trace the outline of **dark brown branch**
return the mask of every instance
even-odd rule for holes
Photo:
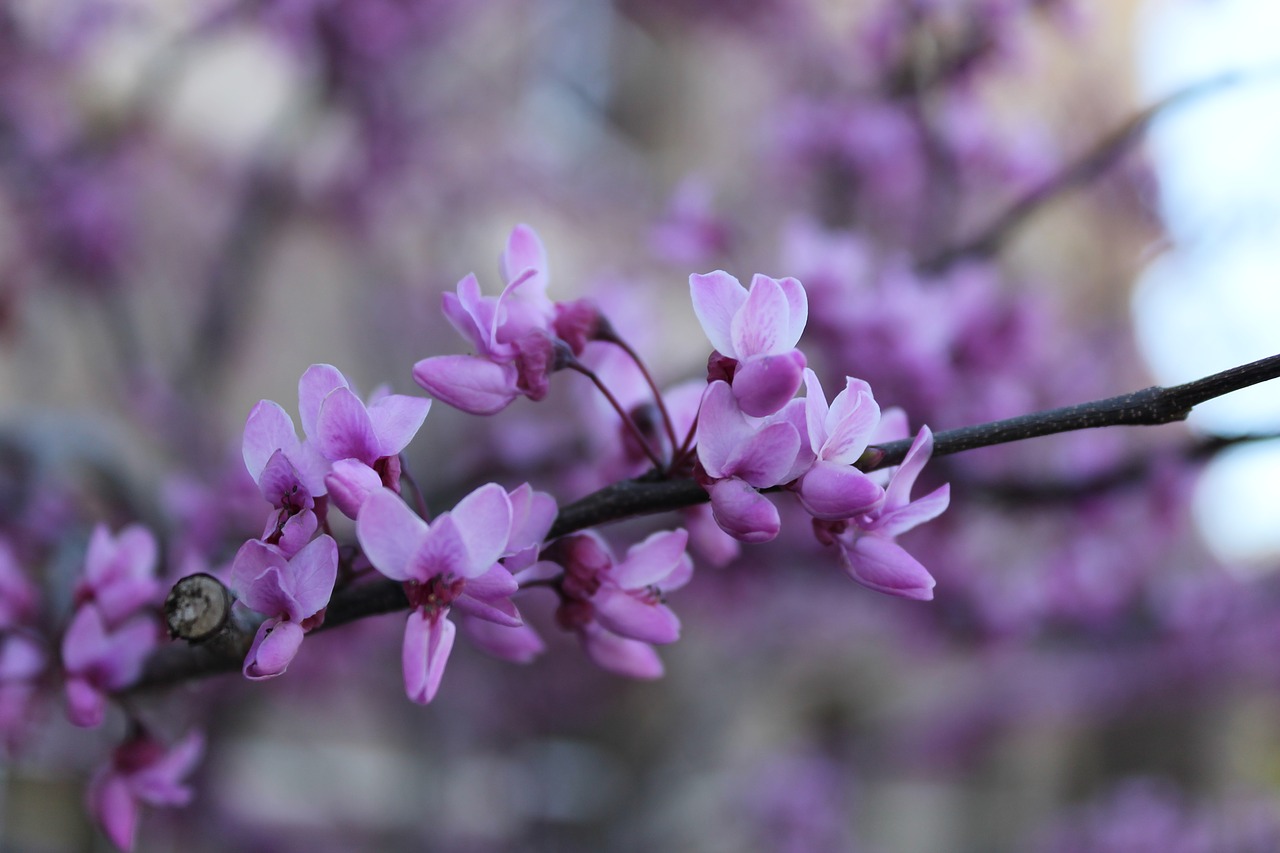
[[[1156,386],[1111,398],[938,433],[935,437],[934,457],[1061,432],[1121,425],[1158,425],[1183,420],[1195,405],[1231,392],[1280,377],[1280,354],[1168,389]],[[692,479],[676,480],[635,480],[616,483],[561,508],[550,534],[551,538],[634,516],[654,514],[707,503],[708,494]],[[217,635],[217,644],[163,647],[148,660],[143,676],[134,691],[239,668],[253,632],[252,627],[233,623]],[[331,599],[321,631],[373,615],[401,611],[409,606],[401,584],[381,579],[340,590]],[[904,440],[881,445],[865,456],[864,471],[876,470],[901,463],[912,441]]]
[[[947,248],[919,263],[920,270],[936,273],[965,258],[994,256],[1016,230],[1035,213],[1049,202],[1071,189],[1088,183],[1104,173],[1135,145],[1154,119],[1167,111],[1223,89],[1253,79],[1254,75],[1247,73],[1230,73],[1199,82],[1174,93],[1141,111],[1103,138],[1081,157],[1015,202],[977,234],[961,244]]]

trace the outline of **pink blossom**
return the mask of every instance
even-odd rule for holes
[[[62,657],[65,671],[69,718],[76,726],[95,727],[101,723],[105,715],[107,693],[127,687],[140,676],[146,656],[158,643],[158,625],[149,616],[138,615],[114,628],[109,628],[96,604],[86,604],[78,609],[63,638]]]
[[[740,409],[728,383],[717,380],[707,386],[699,412],[697,435],[698,458],[707,477],[714,518],[725,532],[744,542],[763,542],[776,538],[781,523],[775,506],[756,490],[790,482],[807,468],[811,459],[802,453],[803,403],[797,399],[769,418],[751,418]]]
[[[87,793],[87,806],[90,814],[116,846],[126,851],[133,850],[140,805],[165,806],[183,806],[190,801],[193,792],[181,781],[191,772],[203,752],[203,737],[196,731],[169,748],[145,734],[139,734],[121,745],[114,751],[110,764],[99,769],[90,782]]]
[[[47,653],[39,641],[34,637],[21,632],[10,632],[0,636],[0,738],[9,752],[16,750],[23,739],[28,725],[33,720],[32,707],[37,694],[38,680],[47,667]]]
[[[86,555],[83,578],[76,585],[74,595],[77,606],[92,601],[108,627],[113,628],[156,599],[160,586],[155,575],[158,553],[156,540],[151,532],[141,525],[130,525],[113,538],[106,525],[98,524],[92,532]]]
[[[688,537],[684,530],[657,532],[629,549],[625,559],[616,563],[604,539],[593,533],[577,534],[558,541],[551,549],[551,558],[563,565],[563,572],[557,585],[562,601],[555,618],[560,626],[577,634],[586,654],[596,665],[622,676],[647,679],[661,677],[663,665],[651,645],[674,643],[680,636],[679,618],[665,605],[664,595],[685,585],[692,576],[692,562],[686,552]]]
[[[475,349],[475,355],[444,355],[420,360],[413,369],[415,380],[433,396],[461,410],[480,415],[496,414],[521,395],[537,400],[546,394],[549,373],[556,368],[555,336],[552,329],[556,314],[554,305],[546,296],[548,277],[545,249],[533,229],[523,224],[514,229],[501,256],[500,269],[505,288],[498,297],[483,297],[475,274],[470,274],[457,283],[457,292],[443,295],[443,310],[450,323]]]
[[[513,505],[506,491],[496,484],[488,484],[471,493],[450,511],[440,514],[429,524],[413,513],[396,494],[385,488],[369,496],[357,520],[357,536],[367,558],[380,573],[403,583],[411,606],[401,656],[408,698],[423,705],[435,697],[455,638],[455,626],[446,618],[454,607],[466,615],[513,627],[523,623],[510,597],[519,587],[510,572],[498,562],[512,541]]]
[[[256,681],[282,675],[297,652],[305,633],[321,624],[336,578],[338,558],[336,543],[329,535],[320,535],[289,557],[281,548],[255,540],[248,541],[239,549],[232,564],[230,586],[242,603],[251,609],[269,616],[259,628],[245,659],[243,670],[245,677]]]
[[[815,373],[807,368],[804,373],[807,395],[804,399],[807,436],[815,461],[794,487],[802,504],[816,519],[837,520],[872,510],[884,499],[884,493],[874,480],[853,466],[865,451],[880,422],[880,410],[867,383],[847,376],[846,386],[828,406],[823,389]]]
[[[796,347],[807,321],[808,310],[806,294],[800,282],[793,278],[774,279],[763,275],[755,274],[749,291],[734,277],[722,270],[707,274],[690,276],[690,286],[695,314],[716,351],[737,363],[732,366],[732,384],[734,396],[743,412],[754,417],[763,417],[777,412],[794,396],[799,387],[806,360]]]
[[[894,537],[940,515],[949,505],[949,485],[945,484],[927,495],[914,501],[910,500],[910,489],[932,453],[933,443],[932,432],[926,427],[922,427],[901,465],[893,472],[885,492],[885,500],[880,506],[845,521],[815,521],[815,531],[823,543],[839,545],[844,569],[858,583],[884,593],[917,600],[932,600],[935,580],[923,565],[894,541]]]
[[[29,622],[35,615],[39,597],[37,588],[22,570],[12,549],[5,540],[0,540],[0,631],[11,629]]]

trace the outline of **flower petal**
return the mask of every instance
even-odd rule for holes
[[[857,538],[851,546],[842,546],[842,562],[847,573],[857,582],[874,590],[896,596],[916,600],[931,600],[936,582],[922,564],[894,542],[876,535],[865,535]]]
[[[433,401],[425,398],[391,394],[383,397],[370,405],[367,410],[376,438],[379,456],[392,456],[400,453],[414,437],[423,424]]]
[[[666,644],[679,640],[680,623],[675,614],[666,606],[658,603],[648,603],[620,590],[601,589],[592,599],[600,625],[616,634],[649,643]]]
[[[798,280],[792,277],[786,277],[776,280],[787,301],[789,309],[786,329],[781,341],[782,346],[789,348],[797,346],[807,323],[808,311],[807,295],[803,286]]]
[[[305,633],[297,622],[272,618],[263,622],[256,633],[243,665],[242,674],[249,680],[266,680],[283,674],[299,649]]]
[[[779,411],[794,397],[800,386],[806,363],[805,355],[793,349],[782,353],[748,357],[741,362],[734,376],[732,385],[734,394],[743,412],[754,417],[765,417]]]
[[[727,468],[730,474],[743,480],[758,488],[765,488],[781,484],[791,471],[801,445],[800,437],[791,424],[784,421],[772,423],[762,429],[737,449]]]
[[[461,630],[471,642],[487,653],[500,659],[515,663],[529,663],[545,650],[545,645],[535,630],[524,624],[510,627],[486,620],[464,616],[460,621]]]
[[[700,275],[691,275],[689,281],[694,312],[714,349],[731,358],[740,358],[733,344],[731,330],[733,319],[748,299],[747,291],[736,278],[720,269],[711,273]]]
[[[776,537],[780,529],[780,518],[776,507],[766,498],[742,480],[728,479],[711,484],[710,489],[713,517],[724,531],[738,540],[749,543],[758,543],[770,541]]]
[[[487,572],[504,552],[510,537],[512,518],[512,507],[505,489],[495,483],[489,483],[472,492],[461,500],[449,513],[464,543],[471,562],[463,576],[471,578]]]
[[[528,270],[534,270],[534,275],[526,279],[523,286],[525,294],[536,295],[544,295],[548,285],[548,266],[547,255],[543,244],[533,228],[525,224],[519,224],[511,232],[499,262],[501,276],[505,284],[510,284]]]
[[[381,489],[384,485],[380,476],[372,467],[357,459],[342,459],[334,462],[330,473],[325,476],[325,485],[333,505],[346,516],[355,519],[369,496]]]
[[[455,626],[446,617],[447,613],[438,613],[429,617],[419,608],[410,613],[406,627],[402,653],[402,664],[407,696],[413,701],[420,704],[426,704],[432,701],[437,693],[444,670],[455,639]]]
[[[357,538],[367,558],[378,571],[391,579],[403,581],[413,579],[426,580],[411,574],[411,563],[428,534],[428,525],[411,510],[398,495],[384,487],[368,497],[361,508],[356,523]]]
[[[288,566],[286,559],[280,550],[259,540],[249,540],[242,545],[233,559],[229,586],[243,604],[256,612],[271,616],[282,615],[297,607],[292,591],[292,584],[287,580]]]
[[[729,383],[717,380],[709,384],[704,393],[698,416],[697,437],[697,450],[699,459],[708,475],[717,479],[733,475],[729,465],[736,458],[740,446],[751,439],[754,433],[735,401]]]
[[[514,364],[499,364],[477,356],[447,355],[423,359],[416,363],[413,372],[415,381],[434,397],[460,410],[477,415],[493,415],[508,406],[521,393],[517,387],[518,371]]]
[[[802,504],[808,512],[816,518],[824,520],[842,520],[876,508],[884,498],[884,492],[874,481],[861,471],[848,465],[835,464],[819,460],[799,481],[797,493]]]
[[[246,422],[242,444],[242,453],[246,468],[255,482],[259,481],[262,473],[272,455],[278,450],[283,450],[287,456],[300,445],[290,416],[275,401],[261,400],[251,411]]]
[[[88,810],[110,841],[122,850],[131,851],[134,846],[138,815],[138,803],[131,791],[125,778],[109,769],[96,775],[90,784],[87,794]]]
[[[879,422],[880,412],[869,385],[863,380],[847,377],[846,386],[832,402],[825,424],[826,439],[817,451],[819,457],[828,461],[850,465],[856,462],[868,445],[871,437]]]
[[[593,630],[585,630],[579,633],[584,650],[591,661],[602,669],[627,677],[650,680],[660,678],[664,672],[663,663],[652,646],[640,641],[615,635],[595,625]]]
[[[789,306],[787,298],[776,280],[762,275],[756,275],[753,279],[749,294],[741,309],[733,317],[730,331],[736,359],[743,360],[755,355],[776,354],[788,348],[783,343],[789,331]]]
[[[349,388],[349,384],[341,372],[334,366],[327,364],[313,364],[300,377],[298,389],[300,418],[303,430],[306,436],[314,438],[317,434],[317,419],[322,404],[331,392],[338,388]]]
[[[874,525],[874,529],[882,535],[891,537],[899,535],[935,518],[948,508],[950,495],[949,484],[945,484],[929,494],[902,507],[882,513]]]
[[[641,589],[653,585],[667,588],[663,582],[679,565],[685,555],[689,534],[683,529],[657,532],[629,548],[625,559],[611,568],[610,576],[620,589],[629,590]]]
[[[338,562],[338,551],[335,539],[323,533],[299,551],[289,562],[294,597],[297,602],[297,613],[290,613],[290,618],[298,622],[317,613],[328,604],[335,584]]]
[[[348,388],[336,388],[324,399],[317,415],[314,440],[321,454],[330,461],[351,458],[357,459],[371,466],[380,456],[378,443],[370,416],[363,402]]]

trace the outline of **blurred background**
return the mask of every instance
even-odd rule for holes
[[[497,255],[515,223],[533,225],[549,249],[552,299],[592,296],[665,385],[704,378],[708,345],[689,308],[689,273],[796,275],[807,286],[812,314],[802,347],[829,390],[849,374],[869,380],[879,401],[939,430],[1193,378],[1275,353],[1278,100],[1275,8],[1265,0],[490,0],[12,0],[0,6],[0,554],[41,591],[38,612],[19,628],[56,651],[92,525],[144,522],[162,538],[166,577],[222,568],[267,512],[239,457],[246,413],[263,397],[296,411],[296,380],[310,363],[332,362],[359,386],[414,394],[413,362],[467,347],[440,315],[440,294],[473,270],[487,293],[498,292]],[[700,543],[695,580],[669,600],[685,625],[660,682],[631,683],[593,669],[534,593],[520,606],[551,648],[533,665],[513,667],[459,642],[438,700],[424,709],[405,700],[398,654],[404,616],[386,615],[312,637],[285,677],[262,684],[227,675],[134,700],[129,710],[169,740],[203,727],[209,744],[187,809],[144,813],[138,849],[544,851],[1267,851],[1280,849],[1280,536],[1275,388],[1266,385],[1207,407],[1186,425],[1071,434],[938,459],[917,491],[952,483],[952,509],[902,541],[939,579],[933,603],[894,600],[853,584],[782,499],[785,536],[734,555],[719,541]],[[531,483],[567,502],[630,472],[620,465],[618,424],[576,376],[556,375],[551,396],[482,420],[436,405],[405,459],[436,512],[483,482]],[[0,776],[0,850],[111,850],[83,812],[84,782],[126,732],[123,715],[90,733],[67,724],[56,669],[0,717],[8,751]],[[652,518],[605,529],[617,549],[682,519]]]

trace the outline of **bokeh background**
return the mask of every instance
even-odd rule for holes
[[[813,309],[803,347],[830,390],[849,374],[870,380],[879,400],[938,430],[1196,377],[1277,352],[1275,258],[1275,16],[1268,3],[1219,0],[538,0],[13,0],[0,6],[0,538],[43,595],[36,627],[56,650],[92,524],[146,523],[162,537],[166,576],[218,568],[261,527],[265,506],[240,463],[240,431],[251,405],[266,397],[294,410],[297,378],[311,362],[332,362],[358,385],[414,393],[413,361],[465,346],[439,315],[440,294],[471,270],[496,293],[498,252],[515,223],[532,224],[549,248],[553,298],[594,297],[666,385],[702,377],[709,348],[689,308],[687,276],[713,269],[800,277]],[[424,709],[405,700],[398,657],[403,616],[387,615],[312,637],[285,677],[256,685],[228,675],[132,700],[130,711],[173,739],[197,725],[210,739],[189,808],[145,815],[138,849],[544,851],[1259,851],[1280,849],[1280,542],[1274,482],[1275,389],[1267,385],[1186,425],[1074,434],[964,454],[932,464],[924,487],[950,481],[953,508],[903,541],[939,579],[933,603],[895,601],[852,584],[795,512],[783,538],[732,557],[705,547],[693,582],[669,601],[685,624],[661,682],[633,684],[594,670],[535,600],[526,609],[551,650],[526,668],[495,661],[459,643],[439,698]],[[436,511],[485,481],[526,481],[570,501],[620,475],[617,423],[576,376],[557,376],[551,397],[483,420],[435,406],[406,461]],[[26,714],[5,722],[9,750],[0,773],[0,850],[111,850],[83,813],[83,783],[125,732],[121,714],[93,733],[66,724],[55,670]],[[680,519],[656,517],[607,528],[618,547]]]

